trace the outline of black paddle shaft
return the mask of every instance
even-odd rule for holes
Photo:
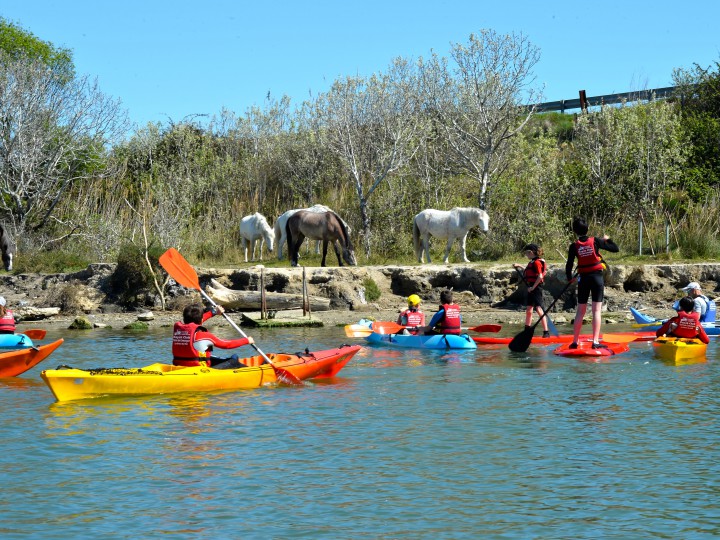
[[[542,319],[554,306],[574,281],[577,276],[576,273],[573,277],[549,306],[532,326],[526,328],[512,339],[508,346],[511,351],[516,352],[525,352],[530,344],[536,327]]]

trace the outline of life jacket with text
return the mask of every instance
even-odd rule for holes
[[[694,338],[698,336],[698,332],[697,327],[699,323],[697,312],[687,313],[683,311],[679,311],[677,316],[673,318],[673,322],[677,325],[676,328],[671,331],[672,335],[676,337],[687,338]]]
[[[407,321],[403,325],[412,327],[424,325],[424,316],[423,312],[417,309],[408,308],[400,314],[401,320]]]
[[[16,325],[13,313],[7,309],[5,314],[0,320],[0,333],[14,333],[16,330]]]
[[[715,301],[710,299],[704,295],[699,295],[707,305],[707,309],[704,315],[701,315],[700,322],[709,323],[714,323],[716,319],[716,305]]]
[[[577,240],[575,244],[578,260],[578,265],[577,269],[580,274],[585,274],[598,272],[603,270],[602,260],[595,250],[595,237],[588,237],[585,241]]]
[[[460,307],[456,304],[445,304],[440,306],[440,309],[444,310],[444,315],[441,321],[437,325],[437,331],[443,334],[461,334],[461,326]]]
[[[534,285],[539,278],[542,282],[547,271],[547,265],[543,258],[535,257],[528,264],[524,272],[524,276],[527,283],[530,286]],[[539,261],[540,272],[538,272],[536,261]]]
[[[173,329],[172,349],[173,357],[173,364],[183,366],[197,366],[206,365],[203,359],[206,353],[197,351],[194,346],[194,335],[200,330],[205,331],[205,328],[196,323],[190,323],[176,322]]]

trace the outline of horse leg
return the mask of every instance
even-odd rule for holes
[[[461,252],[464,262],[468,263],[470,262],[467,257],[466,252],[466,246],[467,232],[463,237],[461,241]]]
[[[264,239],[260,239],[259,242],[259,258],[261,262],[263,259],[263,253],[264,243]]]
[[[327,252],[328,242],[327,240],[323,240],[322,245],[322,254],[321,267],[325,267],[326,265],[326,256]]]
[[[332,244],[338,260],[339,266],[343,267],[343,264],[341,256],[341,251],[339,245],[339,241],[337,240],[332,242]]]
[[[244,256],[245,262],[248,262],[248,255],[247,240],[243,237],[242,236],[241,243],[241,248],[244,252]]]
[[[449,255],[454,238],[450,237],[451,238],[448,238],[444,255],[444,263],[448,265],[449,259]]]
[[[426,263],[431,264],[430,248],[429,243],[429,235],[427,232],[423,237],[422,244],[425,255]],[[422,256],[422,252],[421,250],[421,254]]]
[[[291,258],[291,265],[295,267],[298,266],[299,251],[305,238],[305,237],[302,233],[298,232],[298,238],[293,242],[289,236],[288,242]]]

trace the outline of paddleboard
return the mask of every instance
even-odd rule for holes
[[[629,347],[627,343],[603,343],[606,348],[592,349],[592,341],[579,341],[577,349],[569,349],[570,343],[566,343],[557,348],[553,351],[555,355],[573,357],[602,357],[611,356],[628,351]]]

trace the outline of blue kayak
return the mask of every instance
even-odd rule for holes
[[[477,349],[477,346],[473,339],[467,334],[455,335],[449,335],[445,334],[437,335],[415,335],[393,334],[382,334],[372,333],[366,337],[368,342],[391,346],[407,348],[444,349]]]
[[[666,320],[660,320],[642,313],[630,306],[630,311],[636,323],[641,324],[645,327],[645,330],[658,330],[665,321]],[[720,327],[718,327],[713,323],[702,323],[703,328],[708,336],[720,336]]]
[[[0,334],[0,349],[14,349],[29,348],[34,346],[33,341],[27,336],[23,334]]]

